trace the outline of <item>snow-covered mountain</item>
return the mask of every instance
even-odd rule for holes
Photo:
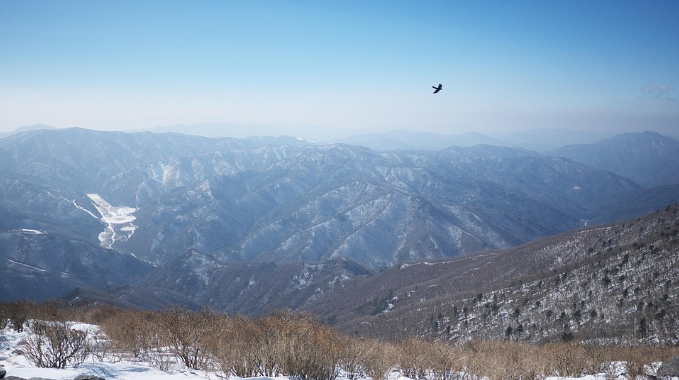
[[[27,285],[49,272],[71,286],[90,286],[97,289],[134,284],[138,278],[120,278],[117,265],[99,266],[96,251],[112,252],[107,257],[125,257],[140,275],[148,273],[149,263],[157,267],[171,263],[190,249],[220,262],[268,262],[278,264],[347,258],[371,270],[379,270],[407,260],[441,258],[512,246],[579,227],[604,212],[602,205],[621,212],[628,208],[615,200],[627,200],[630,194],[643,199],[645,190],[631,180],[563,158],[548,157],[525,149],[489,146],[453,147],[436,151],[377,151],[346,144],[319,145],[288,138],[215,139],[176,134],[101,132],[77,129],[20,132],[0,140],[0,208],[3,212],[1,259],[29,265],[16,280],[17,289],[31,289]],[[115,280],[100,281],[105,274],[84,282],[40,263],[42,259],[66,243],[47,245],[50,240],[83,246],[94,258],[69,270],[85,272],[96,268]],[[679,195],[668,191],[634,212],[639,215],[678,201]],[[20,290],[2,292],[8,300],[27,295]],[[26,230],[41,231],[40,238],[25,239]],[[37,265],[15,259],[34,254]],[[41,293],[44,297],[57,296],[64,288]],[[11,271],[7,263],[0,270]]]

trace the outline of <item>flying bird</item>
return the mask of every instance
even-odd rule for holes
[[[435,89],[433,93],[435,94],[442,90],[442,84],[439,84],[438,87],[434,86],[431,87]]]

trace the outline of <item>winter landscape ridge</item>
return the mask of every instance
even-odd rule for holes
[[[255,316],[286,308],[309,312],[346,335],[396,341],[414,337],[458,343],[481,339],[544,343],[576,340],[612,344],[677,345],[677,254],[679,142],[652,132],[621,135],[599,142],[559,148],[558,154],[501,146],[479,145],[431,150],[375,150],[355,145],[313,143],[287,138],[218,139],[167,133],[122,133],[69,129],[27,131],[0,139],[0,207],[4,216],[0,229],[2,301],[57,299],[67,305],[110,304],[124,308],[161,310],[170,305]]]
[[[595,143],[568,146],[569,152],[588,149],[607,159],[586,154],[587,164],[523,149],[488,145],[430,150],[377,151],[354,145],[309,143],[299,139],[279,138],[220,139],[176,134],[101,132],[79,129],[23,131],[0,140],[3,221],[0,242],[5,247],[8,279],[14,277],[19,294],[5,285],[3,301],[25,297],[41,300],[59,296],[75,288],[98,290],[141,283],[167,292],[167,286],[157,282],[196,271],[182,266],[191,265],[203,268],[189,282],[204,289],[186,289],[176,282],[172,291],[194,299],[206,291],[210,272],[227,264],[237,271],[273,268],[278,273],[305,262],[345,259],[353,263],[343,276],[369,275],[404,261],[452,257],[457,255],[506,248],[577,228],[644,215],[678,202],[679,144],[676,140],[651,132],[622,135]],[[214,301],[206,306],[236,312],[240,310]]]
[[[0,141],[0,380],[192,379],[255,380],[679,380],[679,48],[679,2],[671,1],[307,1],[0,1]]]
[[[28,134],[26,142],[16,137],[6,141],[6,147],[14,151],[7,159],[7,181],[14,175],[32,175],[36,180],[19,185],[57,183],[62,191],[72,188],[75,194],[48,194],[82,211],[93,203],[82,195],[83,190],[121,208],[136,208],[135,220],[155,229],[127,227],[137,232],[128,239],[121,235],[117,247],[151,262],[163,262],[191,247],[231,260],[282,261],[319,260],[346,255],[377,269],[420,256],[440,257],[485,249],[507,247],[593,222],[636,216],[671,203],[674,178],[658,175],[661,185],[646,189],[618,175],[636,180],[643,171],[610,174],[520,149],[486,146],[417,152],[379,152],[348,145],[290,145],[257,140],[209,139],[178,135],[117,134],[80,130]],[[384,235],[382,225],[392,223],[394,218],[408,220],[398,236]],[[660,159],[653,156],[640,159],[664,168],[675,167],[671,152]],[[378,250],[391,252],[364,259],[361,252],[373,248],[375,235],[382,237]],[[655,205],[628,201],[632,197],[651,200]],[[44,146],[33,158],[29,145]],[[77,220],[94,228],[98,221]],[[156,198],[157,206],[139,208]],[[84,165],[79,161],[82,156],[93,157]],[[213,231],[221,229],[230,233],[223,236]],[[25,153],[27,158],[20,163],[17,158]],[[412,244],[421,244],[425,247],[414,249]],[[93,208],[86,216],[99,213]],[[657,193],[639,196],[636,192]],[[168,216],[183,212],[181,217]]]

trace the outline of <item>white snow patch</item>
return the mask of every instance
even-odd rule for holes
[[[43,269],[30,265],[23,263],[18,262],[8,258],[5,258],[5,260],[14,264],[22,266],[35,270],[42,272],[48,272],[47,270]]]
[[[132,222],[136,219],[132,214],[138,209],[125,206],[113,206],[97,194],[87,194],[101,215],[101,219],[107,226],[105,230],[99,234],[100,245],[105,248],[112,249],[116,241],[121,241],[129,239],[134,233],[137,227]]]
[[[39,230],[29,229],[22,229],[19,231],[26,233],[38,235],[40,235],[44,234],[44,232]]]
[[[77,204],[75,200],[71,200],[71,201],[77,209],[79,209],[87,213],[93,217],[93,218],[97,218],[97,216],[90,211],[84,208]]]
[[[420,265],[427,265],[429,266],[441,264],[445,264],[447,262],[441,262],[435,263],[424,261],[420,262],[418,262],[406,263],[400,264],[400,265],[399,269],[403,269],[407,268],[411,266]]]

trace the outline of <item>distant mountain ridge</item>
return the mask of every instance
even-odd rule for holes
[[[0,133],[0,139],[9,136],[13,134],[25,132],[29,131],[42,130],[42,129],[51,130],[58,129],[56,128],[42,124],[36,124],[34,125],[22,126],[13,131],[9,132]]]
[[[577,131],[562,129],[555,130],[541,129],[507,133],[490,136],[476,132],[470,132],[458,135],[442,134],[438,133],[397,130],[378,133],[366,133],[349,136],[335,141],[348,144],[365,146],[371,149],[388,151],[393,150],[439,150],[454,146],[461,147],[469,147],[477,145],[488,145],[512,147],[516,147],[539,152],[546,152],[567,145],[587,143],[593,143],[609,136],[601,133]]]
[[[549,152],[549,155],[569,158],[597,168],[604,169],[631,179],[647,188],[665,185],[679,184],[679,142],[673,139],[654,132],[647,131],[642,133],[631,133],[619,135],[613,138],[604,140],[591,144],[582,144],[565,146]]]
[[[484,134],[477,132],[469,132],[458,134],[437,133],[412,130],[395,129],[379,132],[363,132],[359,130],[336,129],[327,127],[305,126],[287,126],[267,124],[256,124],[225,122],[211,122],[187,125],[181,124],[140,129],[126,132],[131,133],[151,132],[156,134],[171,133],[212,138],[231,138],[242,139],[279,138],[269,136],[279,136],[297,140],[291,145],[304,145],[341,143],[353,145],[360,145],[371,149],[387,151],[394,150],[441,150],[452,146],[469,147],[476,145],[488,145],[518,147],[543,153],[568,145],[588,144],[612,137],[610,133],[564,129],[537,129],[491,134]],[[58,129],[47,125],[38,124],[29,126],[22,126],[13,131],[0,134],[0,138],[23,132],[45,129],[50,130]]]
[[[471,132],[460,135],[448,135],[424,132],[413,132],[402,130],[393,130],[382,133],[374,133],[354,135],[340,139],[338,142],[352,145],[360,145],[375,150],[387,151],[400,150],[418,150],[422,149],[431,150],[442,150],[453,146],[462,147],[469,147],[477,145],[494,145],[499,146],[505,144],[499,140],[476,132]]]
[[[575,130],[562,128],[560,129],[535,129],[505,133],[495,136],[498,140],[503,141],[505,145],[515,146],[544,153],[557,148],[568,145],[581,144],[591,144],[604,139],[612,137],[613,134],[600,132],[589,130]]]

